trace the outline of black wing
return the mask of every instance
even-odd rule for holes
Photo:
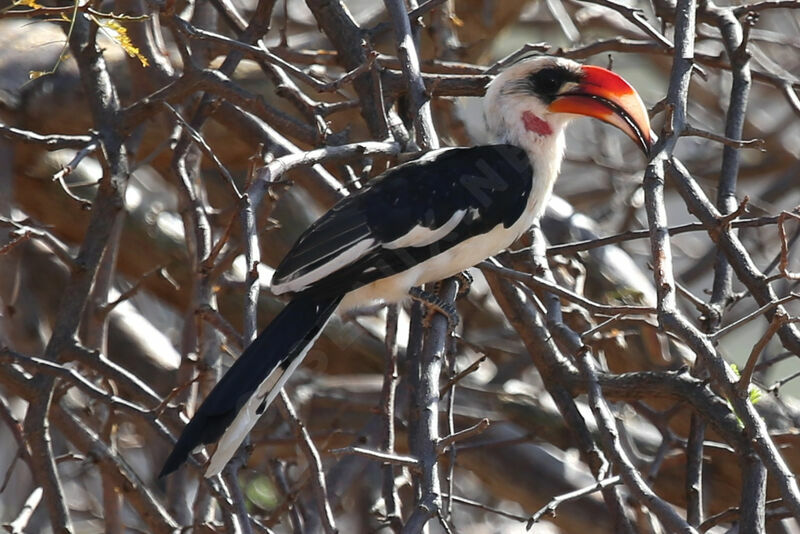
[[[430,153],[417,160],[395,167],[375,179],[366,187],[342,200],[304,232],[273,274],[273,289],[276,293],[293,292],[310,289],[325,293],[341,294],[381,278],[401,272],[446,250],[468,238],[488,232],[500,224],[509,227],[522,215],[531,189],[533,170],[527,154],[519,148],[509,145],[489,145],[470,148],[452,148]]]

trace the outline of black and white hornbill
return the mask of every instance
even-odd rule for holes
[[[485,98],[485,114],[490,131],[501,144],[436,150],[386,172],[355,193],[343,199],[305,231],[275,271],[272,281],[272,293],[293,295],[286,307],[243,353],[206,398],[184,430],[159,475],[163,476],[177,469],[196,446],[220,440],[205,472],[208,477],[220,472],[320,334],[336,308],[349,309],[374,301],[400,301],[408,296],[409,288],[455,275],[508,247],[542,214],[558,174],[565,149],[564,129],[569,121],[579,115],[597,118],[623,130],[646,153],[650,147],[650,130],[647,112],[638,94],[624,79],[608,70],[553,57],[537,57],[510,66],[489,84]]]

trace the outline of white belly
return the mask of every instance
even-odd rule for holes
[[[379,301],[390,302],[400,301],[408,297],[408,290],[415,286],[444,279],[462,272],[510,246],[530,225],[534,218],[527,214],[509,228],[498,227],[487,233],[470,238],[435,256],[405,271],[371,283],[349,293],[343,300],[339,309],[347,310]]]

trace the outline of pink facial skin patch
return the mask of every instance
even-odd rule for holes
[[[553,132],[549,124],[544,120],[540,118],[530,111],[525,111],[522,115],[522,119],[526,130],[533,132],[540,135],[551,135]]]

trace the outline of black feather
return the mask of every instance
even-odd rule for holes
[[[263,382],[280,366],[285,369],[319,333],[341,300],[342,296],[321,299],[305,294],[299,294],[289,303],[247,348],[215,386],[185,428],[160,472],[159,477],[165,476],[176,470],[197,446],[217,441],[234,419],[239,410]]]

